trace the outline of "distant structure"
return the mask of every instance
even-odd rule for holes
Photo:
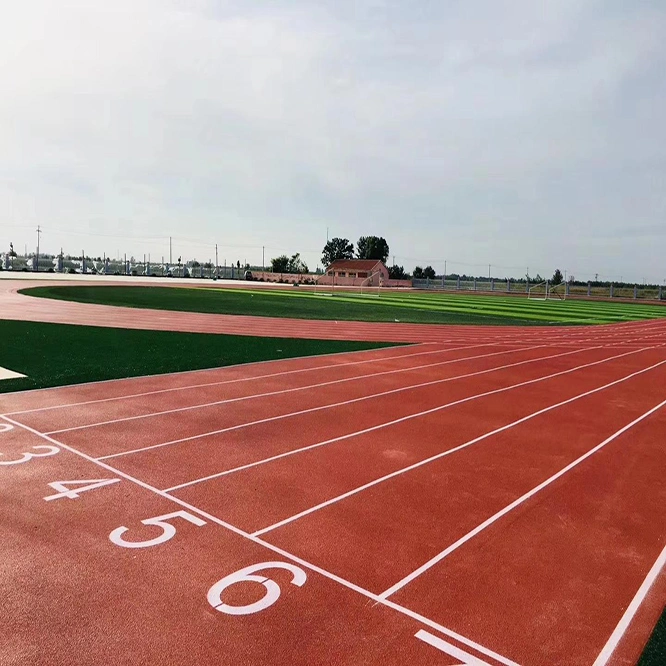
[[[318,284],[330,284],[354,286],[361,285],[376,286],[380,286],[387,283],[389,279],[388,269],[382,261],[378,260],[352,259],[345,259],[332,262],[326,269],[324,275],[318,279]]]

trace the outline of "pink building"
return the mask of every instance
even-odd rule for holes
[[[338,260],[334,262],[326,268],[325,275],[318,279],[318,284],[334,284],[344,286],[353,286],[368,285],[379,286],[388,284],[389,277],[388,270],[382,261],[376,260],[372,260],[351,259],[349,260]]]

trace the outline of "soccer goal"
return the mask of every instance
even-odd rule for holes
[[[545,281],[534,285],[528,289],[528,299],[545,300],[548,298],[549,288],[549,281]]]
[[[377,273],[372,274],[363,280],[360,287],[360,294],[373,296],[380,297],[380,292],[382,284],[382,277],[380,272],[375,272]],[[376,277],[378,277],[377,284],[373,284],[373,282]]]
[[[566,300],[567,294],[567,286],[565,282],[561,282],[560,284],[556,285],[551,285],[548,290],[547,299],[552,300]]]
[[[324,273],[315,279],[314,289],[314,293],[321,296],[333,296],[335,292],[335,276],[332,280],[332,284],[328,284],[327,282],[319,282],[323,279],[332,276],[328,276]]]

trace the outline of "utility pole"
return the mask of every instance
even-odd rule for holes
[[[491,264],[489,264],[489,270],[488,275],[490,281],[491,278]]]
[[[447,273],[447,261],[445,258],[444,265],[444,277],[446,277]]]
[[[35,271],[39,272],[39,262],[40,242],[40,236],[42,232],[40,228],[40,225],[38,225],[37,230],[37,253],[36,260]]]
[[[170,235],[169,240],[169,263],[172,264],[172,239]]]
[[[262,246],[262,272],[265,272],[265,246]]]
[[[215,249],[215,273],[216,277],[219,277],[218,255],[218,246],[216,242]]]
[[[326,231],[327,239],[327,244],[329,241],[329,228],[327,225]]]

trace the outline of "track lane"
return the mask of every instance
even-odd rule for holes
[[[58,433],[59,438],[98,457],[163,446],[166,442],[175,442],[180,448],[182,440],[205,439],[199,445],[208,446],[212,440],[210,434],[230,430],[240,437],[257,437],[249,430],[272,426],[298,428],[290,424],[315,416],[318,423],[328,423],[336,433],[350,421],[339,421],[340,410],[346,410],[352,420],[358,416],[358,407],[363,406],[363,419],[371,419],[373,423],[381,423],[383,410],[389,408],[405,414],[426,409],[422,405],[438,404],[437,384],[451,386],[451,392],[465,391],[465,377],[484,373],[489,385],[501,385],[506,368],[521,365],[535,367],[527,372],[539,376],[541,368],[562,359],[574,358],[591,352],[567,349],[551,353],[552,361],[539,348],[523,351],[510,351],[503,355],[490,356],[437,367],[380,376],[361,381],[333,384],[320,391],[289,393],[156,415],[151,417]],[[177,433],[175,440],[168,436]],[[599,349],[599,356],[607,353]]]
[[[205,507],[249,531],[260,530],[377,479],[454,448],[477,437],[556,404],[641,371],[651,363],[664,361],[664,351],[632,355],[485,397],[394,424],[378,430],[349,437],[284,458],[174,490],[176,495]],[[148,464],[141,459],[141,473],[164,481],[177,479],[182,475],[175,472],[177,457],[168,468],[163,462],[157,470],[157,457]],[[524,369],[514,369],[513,381],[525,380]],[[468,388],[472,396],[482,390],[476,377],[476,391],[473,384]],[[229,456],[232,451],[226,441],[222,453]],[[189,460],[195,460],[190,451],[180,450]],[[199,465],[195,462],[187,464],[192,472]],[[275,496],[282,498],[279,503],[270,501]],[[209,454],[205,459],[205,467],[212,458]],[[363,492],[358,499],[363,504]],[[140,464],[129,460],[129,465]]]
[[[429,609],[435,617],[455,628],[463,625],[473,635],[489,636],[488,628],[492,626],[494,649],[502,649],[524,665],[545,663],[572,666],[588,666],[594,662],[626,609],[665,546],[663,528],[666,523],[666,488],[663,483],[663,466],[655,463],[664,459],[662,435],[666,426],[666,408],[661,409],[639,423],[520,508],[507,520],[500,520],[393,596],[399,603],[409,603],[422,612]],[[623,656],[634,664],[640,651],[635,647],[646,640],[654,624],[644,621],[632,625],[634,652]]]
[[[66,430],[104,425],[114,421],[118,423],[181,410],[215,407],[229,401],[240,401],[260,398],[291,397],[296,403],[307,390],[324,394],[329,387],[353,387],[355,382],[379,379],[385,376],[393,375],[398,386],[402,375],[406,375],[402,382],[409,383],[419,378],[419,371],[426,375],[428,370],[447,365],[453,365],[478,358],[490,358],[519,353],[519,349],[491,345],[472,347],[441,348],[428,344],[427,350],[396,358],[379,358],[368,361],[352,362],[330,365],[323,364],[312,372],[294,370],[283,373],[260,375],[255,379],[232,380],[200,387],[194,386],[175,391],[129,395],[125,399],[84,404],[58,409],[19,414],[24,422],[39,430],[57,434]]]
[[[159,445],[128,455],[110,457],[118,466],[133,473],[145,475],[158,487],[168,488],[278,456],[301,455],[302,451],[328,447],[364,435],[372,439],[382,436],[382,431],[400,421],[406,429],[414,419],[421,419],[429,412],[456,408],[457,403],[482,400],[487,393],[494,391],[501,393],[515,391],[517,383],[546,381],[552,374],[573,372],[588,359],[592,363],[608,363],[607,355],[602,349],[524,363],[508,367],[432,385],[383,395],[375,393],[328,408],[247,424],[205,437],[198,436],[166,446]],[[484,388],[479,389],[479,377],[484,378]],[[391,414],[391,420],[387,422],[387,414]]]

